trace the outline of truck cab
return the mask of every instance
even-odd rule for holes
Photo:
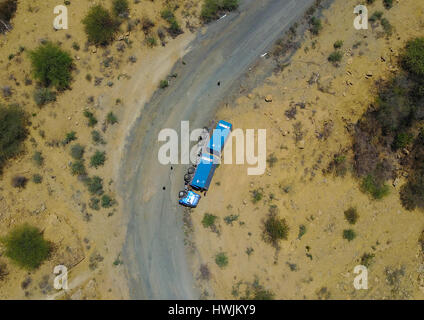
[[[179,203],[180,204],[184,206],[192,208],[196,208],[200,200],[201,196],[196,193],[192,191],[188,191],[180,198]]]

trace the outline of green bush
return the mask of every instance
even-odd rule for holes
[[[27,128],[27,117],[25,113],[19,108],[15,107],[5,107],[0,104],[0,172],[6,161],[18,155],[22,150],[22,144],[26,137],[28,133]]]
[[[70,153],[72,158],[76,160],[81,160],[83,157],[85,151],[85,147],[79,144],[76,144],[71,147],[71,151]]]
[[[232,214],[231,215],[224,217],[224,220],[227,225],[232,225],[233,223],[234,222],[238,220],[239,216],[240,215],[236,215]]]
[[[91,166],[96,168],[96,170],[99,166],[103,166],[105,162],[106,158],[106,153],[101,151],[97,150],[94,155],[90,158],[90,164]]]
[[[300,240],[306,232],[307,231],[306,226],[302,224],[302,225],[299,226],[299,228],[298,239]]]
[[[340,49],[342,47],[344,42],[341,40],[337,40],[333,45],[335,49]]]
[[[175,37],[182,33],[184,33],[183,32],[178,22],[174,19],[170,24],[168,30],[169,34],[173,37]]]
[[[402,67],[411,74],[422,80],[424,77],[424,37],[416,38],[408,41],[406,45],[405,49],[401,57]]]
[[[347,230],[343,230],[343,238],[349,241],[351,241],[356,238],[356,232],[355,234],[354,230],[350,229],[345,229]]]
[[[126,0],[113,0],[112,5],[112,11],[115,16],[123,18],[127,18],[129,14],[129,8],[128,1]]]
[[[161,11],[161,17],[168,22],[169,25],[168,32],[172,37],[175,37],[182,33],[182,30],[177,21],[174,14],[169,8],[166,8]]]
[[[369,267],[372,263],[375,256],[375,254],[369,253],[364,253],[361,258],[361,265],[363,265],[367,267]]]
[[[60,91],[70,86],[69,85],[71,80],[71,73],[73,61],[69,53],[63,50],[57,45],[50,42],[45,42],[36,49],[29,52],[32,68],[35,79],[39,80],[44,87],[53,86]],[[51,99],[51,94],[47,96]]]
[[[414,138],[412,134],[401,132],[396,135],[394,140],[392,146],[394,150],[402,149],[408,146],[408,145],[412,143],[413,139]]]
[[[94,127],[98,122],[93,113],[87,110],[85,110],[83,114],[88,120],[88,126],[90,127]]]
[[[315,17],[312,17],[309,22],[310,26],[310,32],[314,35],[318,35],[319,33],[322,29],[322,24],[321,20]]]
[[[42,176],[38,174],[34,174],[32,177],[32,181],[37,184],[40,184],[41,183],[43,178],[42,177]]]
[[[160,88],[163,89],[169,86],[169,84],[168,80],[161,80],[160,84]]]
[[[93,130],[91,133],[92,139],[94,143],[94,144],[98,145],[96,144],[106,144],[106,143],[99,132],[97,130]]]
[[[25,224],[12,229],[6,237],[2,238],[2,243],[6,246],[5,255],[15,262],[19,266],[28,270],[32,270],[38,268],[42,263],[45,260],[49,257],[52,247],[51,243],[43,238],[43,234],[38,228]]]
[[[53,91],[48,88],[39,88],[35,90],[33,95],[36,105],[40,107],[50,102],[56,101],[56,92]]]
[[[103,181],[100,177],[96,176],[94,176],[94,177],[86,179],[85,183],[86,183],[88,190],[92,195],[101,195],[104,193],[103,188]]]
[[[344,212],[344,215],[349,224],[353,224],[352,225],[356,223],[359,216],[356,208],[350,207],[352,208],[350,208]]]
[[[76,133],[75,131],[70,131],[72,132],[66,133],[65,138],[62,142],[62,145],[66,145],[73,141],[77,140]]]
[[[381,199],[389,194],[389,186],[385,184],[381,183],[378,183],[375,178],[371,175],[367,175],[363,180],[361,186],[362,191],[368,193],[375,199]]]
[[[278,208],[275,206],[270,206],[270,213],[268,217],[264,222],[264,240],[269,243],[275,246],[278,246],[279,241],[283,239],[287,240],[288,237],[289,227],[285,219],[283,218],[278,218]]]
[[[328,61],[333,63],[334,64],[339,63],[337,62],[341,62],[343,56],[341,52],[339,51],[335,51],[331,53],[328,58]]]
[[[86,175],[86,171],[85,166],[83,160],[77,160],[73,162],[72,161],[71,167],[71,171],[72,175],[84,176]]]
[[[275,295],[272,291],[268,290],[267,290],[259,283],[259,279],[256,278],[252,284],[252,286],[251,284],[252,290],[247,290],[246,295],[247,296],[242,299],[246,298],[246,300],[273,300]]]
[[[40,167],[44,164],[44,158],[41,153],[42,152],[36,151],[35,151],[33,155],[32,159],[37,166]]]
[[[278,161],[278,158],[276,157],[274,153],[272,153],[272,155],[271,153],[267,159],[267,162],[270,168],[274,167],[275,163],[279,162]]]
[[[202,221],[202,225],[206,228],[210,227],[214,225],[217,218],[216,216],[208,213],[205,213],[203,218]]]
[[[402,205],[405,209],[409,210],[413,210],[418,207],[419,208],[424,208],[424,173],[419,171],[418,172],[414,172],[414,174],[410,175],[409,181],[402,186],[400,193],[400,197]]]
[[[98,210],[100,210],[100,200],[98,198],[92,197],[91,199],[90,197],[89,206],[90,208],[97,211]]]
[[[259,202],[263,197],[263,191],[261,189],[257,189],[252,191],[252,202],[255,203]]]
[[[379,20],[383,17],[383,12],[381,11],[376,11],[369,17],[369,21],[371,22],[375,22]]]
[[[114,113],[113,112],[109,112],[107,115],[106,120],[107,123],[112,125],[117,123],[118,121],[118,120]]]
[[[114,19],[108,11],[100,5],[91,7],[86,17],[82,20],[89,42],[98,45],[104,45],[108,44],[112,39],[113,41],[114,36],[117,31],[119,26],[118,22]]]
[[[228,265],[228,259],[227,255],[223,252],[219,252],[215,257],[215,261],[217,265],[221,268],[223,268]]]
[[[384,18],[381,19],[381,24],[386,34],[390,36],[391,34],[392,36],[393,30],[393,26],[391,24],[388,19]]]
[[[157,41],[155,37],[153,36],[149,36],[151,37],[147,37],[146,40],[147,45],[152,48],[153,47],[157,46]]]
[[[218,18],[219,16],[220,11],[232,11],[238,8],[239,4],[239,0],[205,0],[202,6],[201,13],[201,19],[205,22],[209,22]]]
[[[174,13],[168,8],[166,8],[161,11],[161,17],[169,23],[171,23],[175,18]]]
[[[74,50],[79,51],[80,49],[80,47],[78,43],[77,42],[73,42],[72,47]]]
[[[383,0],[383,4],[386,9],[391,9],[393,6],[393,0]]]
[[[107,195],[103,195],[101,199],[101,206],[104,208],[109,208],[113,206],[115,202],[111,197]]]

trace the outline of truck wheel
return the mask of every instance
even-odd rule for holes
[[[184,179],[186,182],[190,181],[191,179],[191,175],[187,174],[185,174]]]
[[[180,191],[179,194],[179,198],[181,199],[185,197],[186,197],[187,193],[186,191]]]
[[[188,170],[188,174],[194,174],[195,170],[195,168],[194,167],[190,167]]]

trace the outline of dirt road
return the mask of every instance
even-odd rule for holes
[[[189,120],[191,129],[204,127],[212,120],[217,107],[228,94],[236,82],[271,46],[313,2],[312,0],[244,0],[239,10],[212,24],[204,34],[199,34],[191,44],[191,50],[173,70],[178,76],[169,88],[156,93],[152,100],[146,105],[129,133],[121,170],[119,187],[124,201],[124,209],[129,218],[128,232],[123,254],[127,271],[131,298],[137,299],[195,299],[199,297],[186,258],[182,225],[182,208],[177,205],[177,195],[183,183],[184,165],[164,166],[159,163],[157,157],[159,147],[158,136],[159,131],[164,128],[172,128],[179,131],[182,120]]]

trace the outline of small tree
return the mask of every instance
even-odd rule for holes
[[[112,125],[118,122],[118,120],[114,113],[113,112],[109,112],[106,119],[107,123]]]
[[[333,63],[334,64],[335,64],[341,61],[343,56],[341,52],[339,51],[335,51],[329,55],[328,60],[328,61]]]
[[[217,218],[215,215],[207,213],[205,213],[203,218],[202,221],[202,225],[206,228],[213,226]]]
[[[213,20],[218,18],[220,10],[221,11],[232,11],[238,8],[239,2],[238,0],[205,0],[202,6],[201,13],[201,19],[205,22],[209,22]]]
[[[29,54],[32,66],[34,77],[41,82],[43,86],[47,87],[51,85],[55,87],[59,90],[63,90],[69,86],[71,79],[71,72],[73,61],[69,53],[63,50],[57,45],[50,42],[46,42],[33,51],[30,51]]]
[[[14,107],[4,107],[0,105],[0,173],[3,166],[7,160],[16,156],[22,151],[22,143],[25,139],[28,132],[26,128],[27,124],[27,118],[25,113],[21,109]]]
[[[107,195],[103,195],[101,199],[101,206],[104,208],[109,208],[113,206],[115,202],[111,197]]]
[[[84,163],[82,160],[79,160],[72,162],[71,167],[71,171],[72,175],[84,176],[86,175],[86,171]]]
[[[217,265],[221,268],[223,268],[228,265],[228,259],[227,255],[223,252],[219,252],[215,257],[215,261]]]
[[[341,40],[337,40],[333,45],[335,49],[340,49],[342,47],[344,42]]]
[[[40,167],[44,164],[44,158],[41,153],[42,152],[36,151],[35,151],[33,155],[32,159],[37,166]]]
[[[126,0],[113,0],[112,5],[112,10],[114,15],[118,17],[125,18],[127,18],[129,13],[129,8],[128,1]]]
[[[113,39],[115,34],[118,29],[118,25],[117,21],[113,18],[107,10],[100,5],[92,6],[87,15],[82,21],[84,25],[88,40],[90,42],[97,45],[105,45],[109,43]]]
[[[278,207],[274,206],[270,206],[270,211],[268,217],[264,222],[264,240],[269,243],[276,247],[278,246],[279,241],[283,239],[287,240],[288,235],[289,227],[285,219],[278,217]]]
[[[416,38],[408,41],[406,45],[405,49],[401,57],[402,67],[411,74],[415,76],[419,79],[424,79],[424,37],[420,38]]]
[[[309,22],[310,24],[310,32],[314,35],[318,35],[319,33],[322,29],[322,24],[321,20],[315,17],[312,17]]]
[[[83,146],[79,144],[76,144],[71,147],[71,157],[76,160],[81,160],[83,157],[85,150],[84,146]]]
[[[352,208],[350,208],[344,212],[345,217],[349,224],[354,224],[356,223],[359,216],[356,208],[350,207]]]
[[[37,184],[40,184],[42,181],[42,176],[38,174],[34,174],[32,177],[32,181]]]
[[[77,139],[76,133],[75,131],[71,131],[71,132],[66,133],[64,140],[62,142],[63,145],[66,145],[73,141]]]
[[[386,9],[391,9],[393,6],[393,0],[383,0],[383,4]]]
[[[52,247],[51,243],[43,238],[42,232],[38,228],[25,224],[15,228],[5,237],[1,239],[6,248],[5,255],[21,267],[30,270],[38,268],[42,263],[42,262],[48,258]]]
[[[90,160],[90,164],[91,166],[96,168],[96,170],[99,166],[103,166],[105,162],[106,158],[106,153],[101,151],[97,150],[93,156],[92,156]]]
[[[88,190],[92,195],[101,195],[104,193],[103,188],[103,180],[99,177],[98,176],[94,176],[94,177],[86,179],[85,183],[86,183]]]
[[[98,121],[95,117],[93,113],[87,110],[85,110],[83,114],[88,120],[88,126],[90,127],[94,127],[98,122]]]
[[[356,236],[356,234],[354,230],[352,229],[345,229],[347,230],[343,230],[343,238],[349,241],[349,242],[353,240]]]

